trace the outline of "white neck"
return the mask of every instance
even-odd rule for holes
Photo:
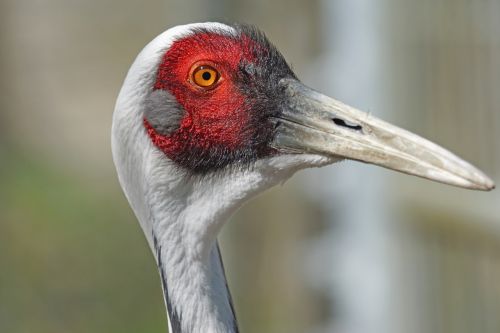
[[[229,333],[238,332],[237,325],[220,255],[217,242],[217,236],[227,218],[247,199],[257,193],[287,178],[303,164],[296,162],[298,166],[290,168],[292,158],[284,157],[258,161],[252,169],[228,171],[220,175],[191,176],[176,167],[145,140],[147,149],[136,150],[147,154],[137,160],[141,160],[144,170],[129,174],[117,165],[122,185],[149,241],[158,263],[163,284],[165,300],[169,315],[170,333]]]
[[[227,285],[221,256],[216,238],[206,237],[197,240],[192,236],[181,217],[169,216],[162,214],[154,214],[160,216],[153,216],[153,241],[164,294],[164,298],[168,313],[169,323],[169,332],[174,333],[188,332],[197,333],[207,332],[236,333],[238,329],[231,298]],[[198,218],[198,222],[205,222]],[[156,208],[152,210],[158,212]]]
[[[262,177],[257,173],[248,172],[245,184],[238,180],[241,196],[235,195],[230,184],[236,185],[232,181],[224,182],[217,176],[193,177],[181,172],[174,172],[175,177],[163,177],[148,185],[145,196],[150,214],[147,223],[151,228],[151,235],[163,285],[165,300],[169,316],[170,333],[188,332],[197,333],[207,332],[234,333],[238,332],[237,324],[216,238],[227,216],[238,207],[244,197],[247,197],[253,188],[258,188]],[[167,173],[173,168],[166,168]]]

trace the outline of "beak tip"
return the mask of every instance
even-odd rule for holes
[[[496,188],[496,184],[488,177],[484,177],[484,180],[478,184],[478,189],[481,190],[486,191],[490,191]]]

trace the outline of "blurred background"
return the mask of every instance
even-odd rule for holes
[[[160,284],[152,254],[117,182],[111,158],[109,138],[113,105],[127,70],[140,49],[156,35],[176,24],[212,20],[255,24],[267,33],[306,84],[345,102],[429,138],[472,162],[500,183],[500,0],[355,0],[317,1],[171,0],[132,1],[2,0],[0,4],[0,271],[0,332],[122,332],[166,332],[167,326]],[[499,333],[500,325],[500,190],[489,193],[473,192],[433,183],[353,162],[344,162],[325,168],[301,172],[289,182],[254,199],[230,219],[221,236],[223,254],[242,332],[436,333]]]

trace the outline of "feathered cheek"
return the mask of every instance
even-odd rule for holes
[[[158,89],[160,90],[155,90],[145,99],[145,106],[144,119],[155,132],[164,136],[168,136],[180,128],[181,124],[187,115],[186,111],[184,109],[168,91]]]

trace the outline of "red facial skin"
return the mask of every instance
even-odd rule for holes
[[[187,150],[204,151],[216,149],[220,151],[233,151],[241,149],[250,144],[253,135],[252,128],[248,125],[250,116],[248,111],[250,107],[245,97],[235,83],[239,65],[243,60],[250,63],[254,61],[252,49],[256,48],[255,42],[245,37],[238,39],[214,33],[201,32],[175,42],[165,54],[159,67],[154,89],[162,89],[171,93],[186,112],[177,130],[168,135],[162,135],[156,132],[145,119],[144,123],[148,133],[154,144],[173,160],[188,153]],[[220,77],[216,84],[208,88],[200,87],[193,82],[191,77],[192,71],[200,65],[208,65],[219,71]]]

